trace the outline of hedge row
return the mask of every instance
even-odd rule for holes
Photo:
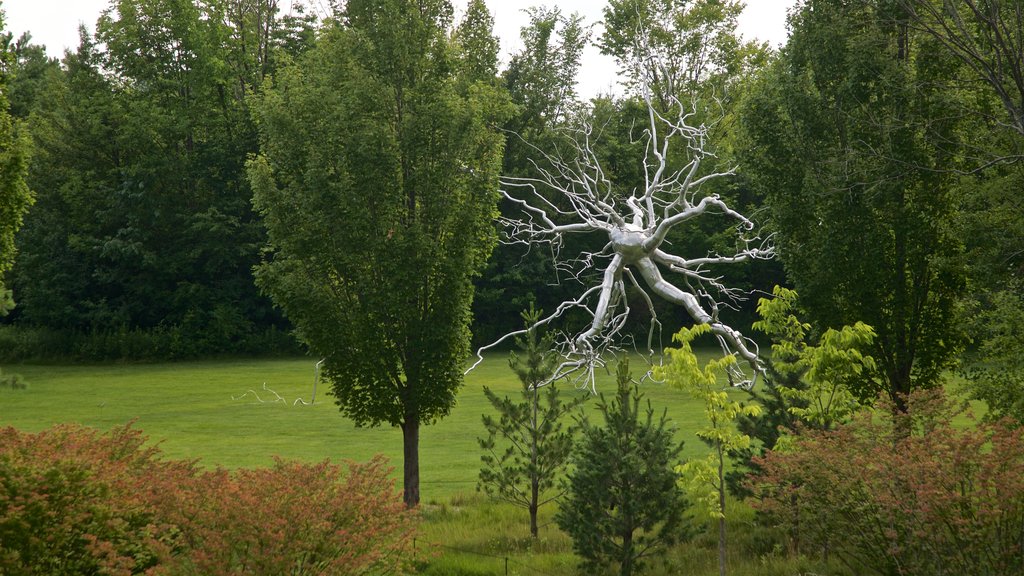
[[[167,327],[144,330],[123,328],[118,330],[92,331],[58,330],[7,325],[0,325],[0,362],[45,361],[155,361],[189,359],[222,355],[285,355],[301,353],[302,349],[291,333],[275,328],[271,328],[225,337],[193,334],[179,327]]]

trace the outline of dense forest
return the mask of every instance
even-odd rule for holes
[[[448,2],[430,3],[447,29],[452,75],[490,93],[487,126],[505,141],[499,169],[504,178],[530,178],[584,126],[593,132],[593,152],[613,188],[627,192],[645,185],[643,127],[650,103],[692,102],[692,122],[707,127],[707,170],[736,169],[733,177],[708,182],[710,190],[753,219],[772,238],[777,258],[729,267],[727,281],[742,297],[721,313],[749,326],[757,298],[778,285],[794,287],[815,334],[862,320],[878,333],[870,351],[880,365],[858,395],[927,387],[966,358],[981,392],[998,381],[1022,383],[1024,228],[1024,57],[1021,7],[1013,2],[966,3],[957,9],[933,0],[801,1],[789,16],[789,42],[779,50],[746,41],[735,30],[742,3],[734,1],[609,0],[601,30],[556,7],[532,7],[519,50],[500,67],[492,20],[483,2],[472,2],[458,17]],[[37,357],[153,359],[296,351],[291,325],[253,273],[273,262],[266,222],[253,203],[255,178],[245,164],[268,146],[290,146],[268,136],[274,93],[315,75],[318,60],[356,55],[335,33],[358,24],[348,3],[335,3],[331,14],[294,7],[285,15],[276,0],[113,0],[90,34],[83,28],[78,48],[55,60],[28,35],[3,38],[2,79],[3,263],[7,313],[0,324],[5,361]],[[579,274],[565,274],[548,247],[499,242],[474,275],[473,341],[484,344],[520,326],[520,312],[531,305],[551,311],[578,291]],[[581,100],[574,88],[582,50],[590,42],[617,60],[622,93]],[[736,238],[715,219],[673,231],[672,245],[694,257],[727,252]],[[390,231],[354,225],[367,215],[337,213],[337,221],[313,224],[370,236]],[[663,302],[654,302],[667,335],[689,320]],[[643,332],[651,319],[646,305],[635,305],[627,329]],[[601,238],[567,237],[565,251],[588,247],[600,252]],[[373,116],[374,100],[344,101]],[[359,134],[369,156],[377,145],[369,134]],[[506,216],[520,207],[504,200],[496,206]],[[389,32],[371,5],[368,17]],[[323,122],[345,123],[325,110]],[[335,160],[319,158],[323,170]]]

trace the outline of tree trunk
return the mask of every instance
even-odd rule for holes
[[[418,447],[420,422],[416,416],[406,418],[401,427],[403,432],[403,477],[404,499],[407,508],[414,508],[420,503],[419,474],[419,462]]]
[[[726,521],[725,517],[726,507],[726,489],[724,479],[724,461],[725,453],[720,442],[718,448],[718,491],[720,511],[721,515],[718,520],[719,538],[718,546],[719,576],[726,576]]]
[[[539,505],[539,482],[538,423],[538,413],[539,393],[538,389],[534,386],[532,400],[532,424],[530,432],[531,434],[531,470],[530,474],[531,486],[531,494],[529,507],[530,517],[530,525],[531,535],[534,539],[538,538],[537,513]]]
[[[533,490],[533,498],[529,507],[530,519],[530,530],[532,538],[537,539],[538,537],[538,526],[537,517],[538,513],[537,498],[537,489],[535,484]]]
[[[725,518],[721,517],[718,520],[719,537],[718,552],[719,576],[726,576],[726,522]]]
[[[631,576],[633,572],[633,567],[634,559],[633,555],[632,530],[628,532],[623,532],[623,542],[622,555],[620,569],[620,576]]]

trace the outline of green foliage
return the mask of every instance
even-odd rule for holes
[[[360,425],[400,425],[407,436],[406,498],[418,502],[418,465],[415,458],[419,427],[446,416],[454,404],[468,350],[473,283],[496,241],[493,225],[503,138],[492,126],[504,118],[506,98],[493,84],[458,75],[457,56],[449,34],[451,5],[443,1],[420,3],[392,0],[386,2],[348,1],[339,21],[323,28],[312,49],[266,84],[252,105],[261,136],[261,155],[248,162],[255,203],[270,235],[270,250],[256,273],[258,284],[284,311],[313,353],[326,359],[324,370],[340,409]]]
[[[0,65],[0,317],[5,316],[14,306],[12,292],[5,287],[4,275],[14,264],[15,252],[15,234],[22,225],[24,216],[34,201],[34,196],[27,183],[30,149],[30,141],[22,124],[10,115],[10,103],[7,96],[11,79],[11,71],[15,62],[6,38],[4,16],[0,10]]]
[[[25,73],[16,96],[32,132],[36,152],[30,172],[30,184],[40,192],[36,209],[28,216],[18,241],[24,256],[12,272],[12,284],[25,298],[14,321],[21,325],[76,332],[111,332],[126,326],[128,330],[180,330],[200,354],[226,352],[236,342],[285,323],[252,283],[252,271],[265,235],[250,204],[251,193],[244,172],[245,157],[257,149],[256,135],[243,94],[260,79],[266,63],[256,61],[255,44],[265,60],[275,51],[260,34],[278,34],[283,28],[268,12],[268,2],[237,3],[220,0],[200,3],[178,0],[114,1],[97,23],[95,38],[82,29],[81,45],[59,62],[47,60],[40,47],[19,46],[18,70]],[[262,18],[259,35],[253,28]]]
[[[657,421],[649,401],[643,417],[640,406],[642,396],[637,385],[632,383],[626,360],[621,360],[617,368],[618,395],[609,403],[601,393],[597,406],[604,418],[604,427],[594,426],[584,419],[581,423],[581,436],[574,451],[574,469],[568,476],[568,492],[555,518],[560,528],[572,537],[574,549],[589,572],[615,565],[622,576],[640,572],[647,557],[664,553],[666,546],[688,536],[690,528],[684,514],[687,507],[685,496],[678,485],[679,477],[675,470],[683,444],[675,441],[665,411]]]
[[[913,389],[938,385],[942,372],[955,363],[964,341],[963,325],[955,320],[956,306],[964,291],[963,238],[955,223],[960,181],[953,172],[961,158],[957,147],[966,137],[959,92],[941,90],[948,57],[903,20],[893,3],[811,0],[800,5],[790,18],[791,37],[779,60],[763,74],[747,98],[740,120],[745,136],[740,161],[756,190],[766,199],[789,281],[795,286],[813,325],[820,331],[864,321],[877,332],[869,351],[878,366],[852,390],[861,399],[872,399],[883,391],[897,401]]]
[[[789,533],[792,549],[799,553],[824,552],[838,556],[857,573],[925,575],[938,574],[1012,574],[1023,570],[1019,536],[1024,528],[1024,429],[1009,429],[1000,423],[954,426],[953,419],[960,410],[939,391],[919,391],[906,400],[907,413],[896,411],[892,405],[858,413],[852,421],[830,430],[805,430],[786,451],[769,452],[761,462],[762,471],[751,480],[755,495],[751,502],[773,524]]]
[[[695,434],[712,447],[712,453],[704,460],[688,462],[680,467],[679,471],[691,488],[691,493],[713,518],[720,519],[725,518],[723,475],[726,453],[750,447],[750,437],[737,431],[733,422],[742,415],[753,417],[758,416],[762,410],[756,405],[744,405],[731,399],[719,382],[718,375],[735,362],[735,357],[727,356],[711,360],[701,367],[691,347],[691,342],[697,337],[710,331],[710,327],[704,323],[689,329],[683,328],[672,338],[680,347],[665,349],[671,363],[656,369],[655,376],[674,387],[685,391],[704,404],[705,426]]]
[[[807,334],[811,325],[801,322],[793,313],[797,299],[796,291],[776,286],[772,298],[760,298],[758,305],[759,320],[753,327],[772,338],[772,367],[781,380],[776,386],[789,405],[788,411],[806,426],[826,430],[847,420],[860,407],[851,390],[864,390],[862,381],[870,377],[878,369],[874,359],[862,352],[871,346],[875,337],[874,329],[861,322],[835,329],[829,328],[819,337],[816,345],[809,344]],[[786,382],[800,382],[795,387]]]
[[[562,418],[578,407],[587,397],[580,396],[566,403],[562,402],[554,382],[549,382],[561,359],[553,349],[553,338],[549,335],[540,336],[537,328],[531,328],[541,317],[541,311],[531,309],[522,313],[527,329],[525,335],[517,338],[516,343],[522,356],[513,351],[508,363],[522,384],[521,401],[514,401],[507,396],[501,397],[485,385],[483,389],[485,397],[499,416],[498,420],[486,413],[482,417],[488,437],[477,439],[485,453],[481,456],[484,466],[481,470],[478,488],[493,496],[528,509],[530,516],[530,530],[533,537],[538,538],[537,516],[539,508],[561,497],[561,491],[553,492],[566,469],[573,444],[574,427],[563,428]],[[498,446],[498,439],[506,448],[502,451]]]
[[[365,465],[349,464],[346,469],[324,462],[316,465],[279,462],[271,469],[202,472],[193,462],[163,460],[157,448],[146,447],[142,433],[125,426],[104,434],[75,425],[62,425],[33,435],[6,428],[0,430],[0,570],[12,576],[58,574],[291,574],[404,573],[410,566],[416,516],[404,510],[383,459],[377,457]]]
[[[859,388],[858,381],[877,368],[872,357],[864,354],[874,338],[874,330],[860,322],[837,330],[829,328],[813,344],[808,333],[811,327],[796,316],[797,292],[776,285],[772,298],[759,298],[758,311],[761,318],[753,327],[772,338],[771,356],[766,359],[768,371],[763,389],[749,391],[752,400],[764,409],[758,416],[741,416],[737,421],[740,431],[759,441],[758,445],[731,451],[730,455],[737,460],[737,468],[727,474],[730,491],[738,495],[748,495],[742,484],[747,473],[758,469],[753,457],[788,441],[788,436],[802,428],[829,429],[848,420],[862,405],[851,391]]]
[[[535,137],[542,136],[544,130],[556,127],[568,117],[576,100],[575,83],[583,50],[591,37],[578,14],[564,15],[558,7],[536,7],[526,10],[530,22],[521,28],[520,33],[523,48],[512,57],[502,77],[511,97],[518,109],[508,126],[526,142],[535,142]],[[525,158],[513,158],[516,168],[526,168]],[[522,143],[513,141],[510,149],[523,153]]]
[[[711,360],[701,367],[690,343],[700,335],[710,332],[710,325],[700,324],[691,329],[683,328],[672,338],[680,347],[665,349],[671,363],[655,370],[655,376],[672,386],[686,391],[704,405],[705,425],[695,433],[713,449],[704,460],[689,461],[677,468],[690,494],[702,509],[718,522],[719,574],[725,574],[727,550],[726,539],[726,495],[727,489],[725,471],[728,454],[750,448],[751,438],[736,429],[735,422],[742,416],[753,418],[760,415],[762,409],[757,405],[747,405],[731,400],[719,383],[718,376],[737,360],[731,355]]]
[[[490,13],[484,0],[469,0],[464,18],[457,27],[453,36],[456,58],[463,68],[461,75],[468,81],[478,81],[486,83],[496,83],[498,78],[498,65],[499,41],[493,34],[494,19]]]
[[[967,89],[987,95],[972,103],[973,110],[994,132],[1008,130],[1011,138],[1024,135],[1024,55],[1020,48],[1024,42],[1024,28],[1021,24],[1024,13],[1019,3],[1011,0],[988,0],[984,2],[943,2],[936,0],[899,0],[898,5],[904,8],[912,25],[933,37],[943,50],[961,62],[963,75],[975,79]],[[948,89],[964,90],[966,85],[950,74]],[[1000,154],[981,145],[982,153],[998,158]]]
[[[651,89],[656,101],[665,104],[667,96],[692,95],[714,86],[721,89],[742,70],[745,49],[736,33],[737,19],[743,8],[743,3],[735,0],[611,0],[604,9],[605,31],[599,43],[603,53],[614,56],[625,73],[631,89]]]
[[[1024,296],[1024,282],[1016,280],[1010,282],[1008,289],[988,295],[989,305],[978,312],[973,324],[978,345],[976,350],[969,358],[970,364],[966,371],[968,390],[973,397],[985,401],[988,407],[987,418],[994,420],[1004,417],[1009,417],[1024,424]]]
[[[1008,416],[1024,422],[1024,300],[1020,297],[1024,289],[1024,229],[1024,200],[1017,192],[1024,184],[1024,163],[999,167],[969,180],[973,187],[964,199],[961,219],[967,242],[968,266],[970,277],[970,296],[962,307],[960,321],[964,323],[974,342],[965,355],[964,375],[968,378],[967,387],[972,395],[988,404],[990,417]]]

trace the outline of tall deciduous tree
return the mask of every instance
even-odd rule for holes
[[[450,39],[452,8],[447,0],[353,0],[320,33],[315,48],[265,86],[254,110],[261,132],[261,155],[248,166],[257,206],[265,218],[273,252],[257,271],[258,284],[283,308],[313,352],[326,358],[324,369],[341,411],[360,425],[390,424],[403,430],[405,500],[410,507],[419,502],[419,429],[449,413],[462,380],[462,363],[467,355],[473,284],[496,240],[493,226],[503,139],[493,126],[505,115],[504,95],[490,83],[458,73],[478,68],[460,61]],[[459,30],[456,37],[477,39],[483,32]]]
[[[810,317],[820,328],[837,327],[862,321],[872,326],[877,335],[868,351],[879,368],[854,391],[862,399],[872,399],[884,390],[899,407],[911,389],[936,385],[943,370],[955,360],[964,338],[954,313],[964,287],[962,241],[952,223],[957,203],[957,181],[948,169],[957,165],[951,146],[959,138],[955,95],[939,90],[935,77],[942,74],[937,49],[913,32],[893,2],[802,1],[791,18],[791,37],[779,60],[749,100],[742,122],[749,137],[742,162],[756,187],[768,201],[782,259]]]
[[[14,235],[22,224],[24,215],[33,201],[33,195],[26,182],[29,159],[29,139],[19,123],[10,114],[7,93],[13,62],[7,35],[3,33],[4,27],[4,14],[0,4],[0,316],[5,315],[13,305],[12,293],[4,286],[3,275],[13,265],[15,253]]]
[[[1020,287],[1024,272],[1024,201],[1018,191],[1024,186],[1024,3],[1011,0],[964,0],[956,2],[937,0],[898,0],[898,4],[905,9],[910,27],[933,40],[959,67],[947,66],[946,91],[967,94],[963,106],[971,123],[969,145],[960,153],[965,159],[963,171],[971,172],[971,179],[963,178],[965,189],[961,219],[967,246],[970,296],[964,319],[976,344],[967,356],[972,391],[989,404],[989,415],[1024,414],[1024,321],[1024,299]]]
[[[743,3],[737,0],[610,0],[604,9],[605,31],[599,42],[602,52],[615,58],[625,75],[627,85],[635,90],[653,93],[655,101],[663,108],[670,104],[670,97],[675,96],[718,93],[713,95],[721,98],[727,81],[737,75],[743,68],[746,58],[758,49],[752,45],[745,45],[736,33],[737,19],[743,8]]]

